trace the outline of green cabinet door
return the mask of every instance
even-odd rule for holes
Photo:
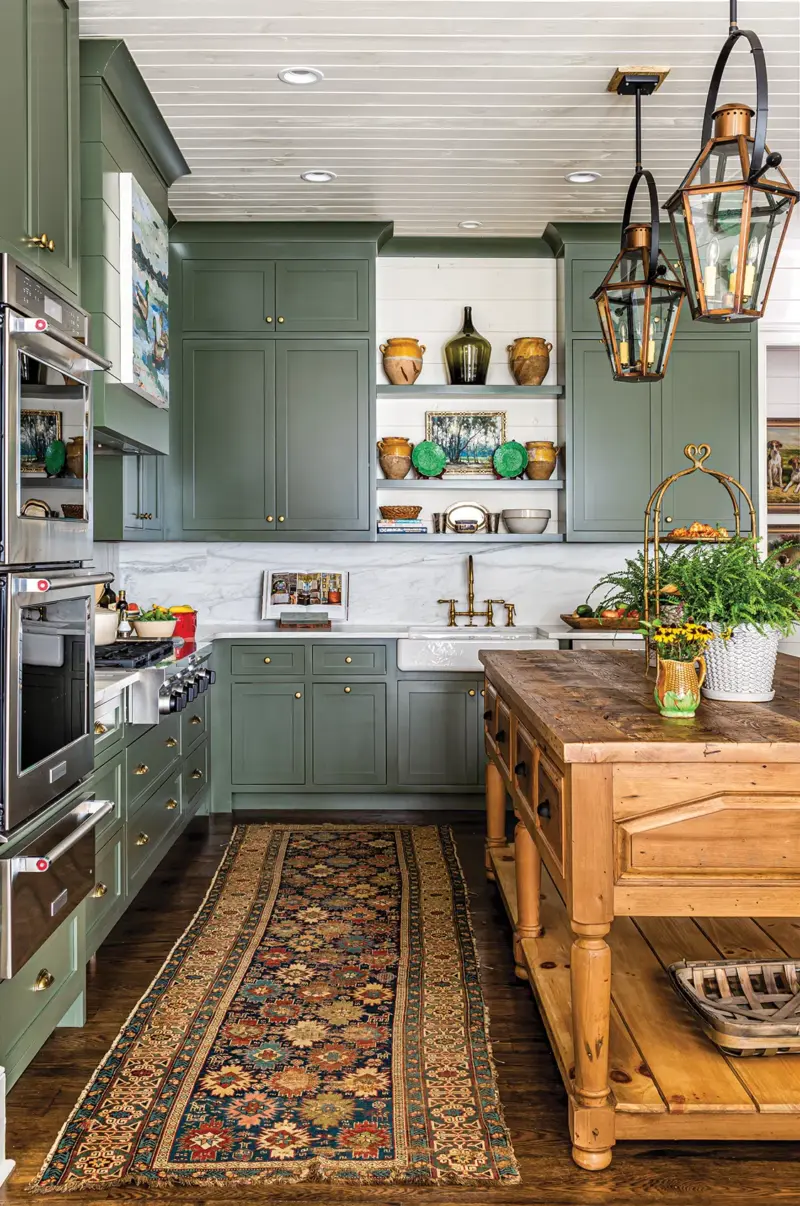
[[[157,540],[163,537],[163,494],[164,458],[152,455],[116,454],[94,455],[94,538],[99,541],[142,540]]]
[[[164,502],[164,457],[143,454],[138,456],[139,465],[140,493],[142,503],[141,510],[143,517],[143,529],[149,534],[148,538],[153,539],[163,534]]]
[[[264,333],[275,328],[275,264],[268,260],[251,260],[201,259],[183,260],[181,275],[181,323],[184,333],[245,334]]]
[[[707,466],[734,476],[750,491],[752,454],[752,422],[751,345],[749,339],[718,338],[675,340],[668,371],[660,386],[662,405],[662,478],[690,466],[683,453],[685,445],[707,443],[713,448]],[[662,512],[666,525],[685,526],[696,520],[733,529],[733,511],[729,496],[721,484],[704,474],[696,473],[677,482],[665,496]],[[737,492],[738,501],[743,505],[742,525],[749,529],[749,512]]]
[[[277,395],[276,454],[277,508],[280,529],[299,532],[362,531],[370,528],[369,499],[370,444],[369,421],[369,340],[296,339],[276,342],[276,383]]]
[[[0,110],[7,118],[0,123],[0,161],[3,165],[0,193],[0,237],[6,250],[18,255],[25,247],[24,241],[30,234],[28,207],[28,105],[27,74],[28,16],[26,0],[5,0],[0,5],[0,46],[2,50],[2,68],[0,72]]]
[[[420,787],[476,785],[479,773],[478,744],[479,727],[477,718],[480,687],[479,681],[461,682],[433,678],[429,680],[401,681],[398,686],[398,781],[401,786]]]
[[[317,683],[312,685],[312,710],[311,763],[313,784],[346,786],[385,785],[387,781],[387,700],[385,683]]]
[[[73,184],[76,173],[75,150],[78,138],[76,93],[78,44],[77,31],[77,6],[73,0],[27,0],[29,15],[29,177],[30,181],[29,214],[31,234],[46,234],[54,249],[38,252],[41,268],[76,294],[78,289],[77,221],[73,198]]]
[[[232,682],[231,687],[231,784],[241,787],[257,786],[297,785],[305,783],[305,717],[304,684],[302,680],[289,682],[260,681],[256,682]]]
[[[573,334],[596,334],[600,337],[600,327],[597,309],[591,295],[601,284],[620,248],[609,245],[607,256],[571,259],[568,266],[569,298],[567,318]]]
[[[181,483],[183,504],[183,528],[190,531],[265,531],[275,527],[275,343],[271,340],[184,339],[183,344]],[[304,440],[307,446],[311,429],[304,431]]]
[[[278,330],[288,332],[368,332],[370,327],[369,284],[369,264],[367,260],[292,260],[277,262],[275,282]]]
[[[658,394],[656,388],[647,384],[618,383],[613,380],[607,354],[599,339],[575,339],[572,344],[572,442],[568,448],[568,488],[571,493],[570,538],[624,540],[642,538],[645,505],[653,487],[660,479],[661,466]]]

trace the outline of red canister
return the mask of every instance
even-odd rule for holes
[[[197,621],[197,611],[179,613],[175,617],[176,621],[176,625],[173,636],[182,638],[187,641],[194,641],[196,637]]]

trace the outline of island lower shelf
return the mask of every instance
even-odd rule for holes
[[[615,918],[608,940],[612,950],[612,1000],[610,1026],[610,1078],[615,1114],[615,1133],[617,1140],[800,1140],[800,1058],[794,1055],[728,1059],[708,1039],[669,985],[665,967],[681,958],[800,958],[800,920],[772,919]],[[571,1102],[574,1073],[569,962],[572,937],[564,905],[546,871],[542,878],[541,919],[543,936],[521,943],[529,980]],[[489,850],[497,887],[513,926],[518,918],[513,845]]]

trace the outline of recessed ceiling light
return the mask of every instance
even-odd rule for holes
[[[316,169],[307,171],[301,174],[301,179],[307,182],[316,183],[325,183],[336,179],[336,173],[328,170]]]
[[[466,230],[473,230],[481,228],[483,224],[478,220],[465,220],[458,223],[458,228]]]
[[[589,184],[594,182],[599,179],[601,175],[599,172],[591,170],[578,170],[566,174],[564,178],[567,181],[574,184]]]
[[[325,76],[320,70],[306,67],[281,69],[278,73],[278,78],[284,83],[297,86],[307,86],[315,84],[323,80]]]

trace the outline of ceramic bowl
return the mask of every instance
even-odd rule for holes
[[[95,611],[94,622],[95,642],[96,646],[112,644],[115,640],[117,635],[118,619],[118,612],[98,607]]]
[[[172,637],[176,626],[176,620],[164,621],[147,621],[132,619],[132,625],[138,637],[145,639],[166,639]]]
[[[544,532],[551,517],[551,511],[543,509],[514,509],[512,510],[503,510],[502,515],[503,521],[509,533],[516,534],[540,534]]]

